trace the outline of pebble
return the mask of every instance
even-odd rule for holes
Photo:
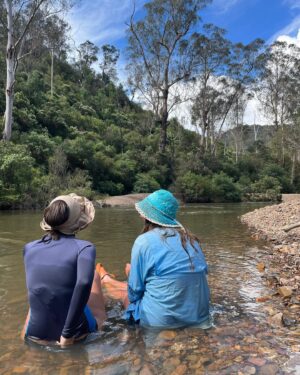
[[[266,364],[259,369],[258,374],[261,375],[276,375],[278,373],[279,369],[277,365],[275,364]]]
[[[269,318],[269,323],[272,325],[280,326],[282,325],[282,321],[283,315],[282,313],[278,313],[274,315]]]
[[[179,358],[175,357],[171,357],[164,361],[163,366],[164,369],[168,370],[172,370],[179,366],[180,365],[180,361]]]
[[[168,330],[164,330],[159,333],[158,338],[166,340],[172,340],[177,336],[177,332],[176,331]]]
[[[286,286],[283,286],[278,288],[278,292],[281,296],[286,297],[288,297],[292,295],[292,291],[291,288],[290,288]]]
[[[251,357],[248,359],[248,363],[249,362],[255,365],[255,366],[259,366],[260,367],[264,365],[265,365],[266,361],[265,359],[257,357]]]
[[[145,365],[140,372],[139,375],[153,375],[153,373],[150,369],[148,365]]]
[[[256,266],[259,271],[262,272],[265,270],[265,264],[261,262],[259,264],[258,262]]]
[[[27,368],[20,366],[16,366],[18,367],[13,368],[12,372],[14,373],[21,374],[27,373],[28,369],[25,369]]]
[[[271,296],[270,296],[266,295],[268,296],[264,296],[258,297],[256,298],[256,302],[262,303],[260,302],[265,302],[271,299]]]
[[[186,373],[188,369],[186,365],[182,364],[178,366],[171,374],[172,375],[182,375],[186,374]]]
[[[256,368],[252,366],[245,366],[244,370],[243,368],[243,373],[246,375],[252,375],[256,374]]]

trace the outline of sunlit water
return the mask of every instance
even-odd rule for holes
[[[291,331],[283,327],[273,328],[266,324],[267,317],[262,305],[255,302],[256,297],[269,294],[255,265],[262,253],[267,252],[266,244],[252,239],[246,227],[240,223],[239,216],[259,206],[252,204],[210,204],[208,205],[189,205],[181,210],[179,220],[201,238],[202,246],[210,268],[209,282],[212,296],[212,314],[214,327],[206,331],[198,329],[185,329],[169,332],[144,331],[135,327],[130,327],[121,319],[122,307],[114,302],[109,302],[108,309],[109,318],[102,332],[91,336],[87,342],[63,350],[58,347],[41,347],[23,342],[20,338],[21,329],[28,309],[23,266],[22,249],[24,243],[40,237],[39,223],[41,216],[41,212],[0,212],[0,321],[1,325],[0,358],[0,373],[7,374],[133,374],[219,374],[300,374],[299,356],[291,351],[291,347],[299,342],[299,332]],[[129,261],[132,243],[140,231],[142,223],[134,209],[103,209],[97,211],[94,223],[80,234],[80,238],[88,239],[95,243],[97,248],[97,261],[101,261],[106,267],[120,279],[124,279],[124,264]]]

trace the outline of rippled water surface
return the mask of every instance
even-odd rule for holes
[[[185,329],[174,331],[147,331],[128,326],[120,318],[122,311],[121,306],[111,301],[108,305],[109,318],[102,332],[90,337],[88,342],[63,350],[56,347],[41,347],[24,343],[20,338],[21,329],[28,309],[22,255],[22,248],[25,243],[41,236],[39,225],[41,212],[0,212],[0,321],[1,325],[0,344],[0,373],[7,374],[139,374],[143,375],[156,374],[240,374],[300,374],[300,358],[291,349],[299,344],[300,332],[290,331],[283,327],[273,328],[266,324],[267,317],[262,305],[255,302],[256,297],[269,294],[256,267],[260,254],[267,251],[266,244],[252,240],[246,227],[240,224],[238,216],[259,206],[251,204],[211,204],[209,205],[190,205],[181,210],[179,220],[201,238],[203,249],[210,267],[209,283],[212,295],[212,312],[214,327],[206,331],[195,329]],[[95,222],[79,236],[88,239],[95,243],[97,248],[97,260],[101,262],[120,279],[124,279],[123,267],[130,259],[130,252],[133,241],[140,231],[142,223],[134,209],[103,209],[97,210]]]

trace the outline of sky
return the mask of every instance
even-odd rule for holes
[[[242,42],[246,44],[257,38],[263,39],[269,44],[278,39],[296,43],[300,45],[300,33],[298,34],[300,27],[300,0],[213,0],[211,4],[201,11],[200,15],[204,23],[212,23],[227,30],[227,37],[234,42]],[[80,0],[67,16],[68,21],[71,26],[71,36],[76,46],[88,40],[100,47],[104,44],[112,44],[120,49],[120,56],[118,70],[120,81],[125,82],[126,78],[125,66],[126,62],[126,24],[129,20],[132,13],[134,0]],[[135,20],[143,16],[143,6],[148,0],[135,0]],[[252,117],[257,115],[253,115],[253,109],[250,109]]]
[[[300,0],[213,0],[211,5],[201,11],[200,15],[204,23],[212,23],[227,30],[227,35],[229,39],[235,42],[240,42],[247,43],[256,38],[262,38],[269,44],[281,35],[288,35],[295,38],[300,27]],[[126,23],[130,18],[133,8],[133,0],[80,0],[68,15],[68,20],[72,27],[71,35],[76,44],[89,40],[99,46],[109,43],[113,44],[122,50],[126,47]],[[143,5],[148,1],[144,0],[136,0],[136,18],[142,17],[143,12]]]

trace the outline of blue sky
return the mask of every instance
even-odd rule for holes
[[[300,27],[300,0],[214,0],[201,14],[204,23],[212,23],[227,30],[227,37],[234,42],[242,42],[246,44],[257,38],[262,38],[269,44],[278,39],[297,44],[300,48],[300,33],[298,34]],[[119,48],[121,53],[118,65],[118,75],[120,82],[126,83],[126,59],[125,55],[126,41],[126,23],[130,18],[133,8],[133,0],[79,0],[79,2],[66,17],[72,27],[71,36],[76,46],[88,39],[100,47],[104,44],[112,44]],[[256,117],[256,123],[267,123],[258,105],[257,101],[253,100],[248,105],[245,116],[246,123],[252,123]],[[143,16],[143,6],[148,0],[135,0],[136,6],[136,19]]]
[[[300,26],[300,0],[214,0],[201,14],[203,21],[216,24],[218,26],[225,28],[228,32],[227,36],[233,41],[247,43],[258,37],[262,38],[268,42],[272,42],[276,38],[281,35],[287,35],[295,37]],[[126,45],[126,21],[128,21],[133,8],[133,0],[81,0],[79,4],[73,8],[71,12],[67,17],[72,27],[72,37],[77,45],[88,39],[100,46],[106,43],[113,44],[122,50]],[[137,18],[142,15],[142,9],[147,0],[136,0]]]

